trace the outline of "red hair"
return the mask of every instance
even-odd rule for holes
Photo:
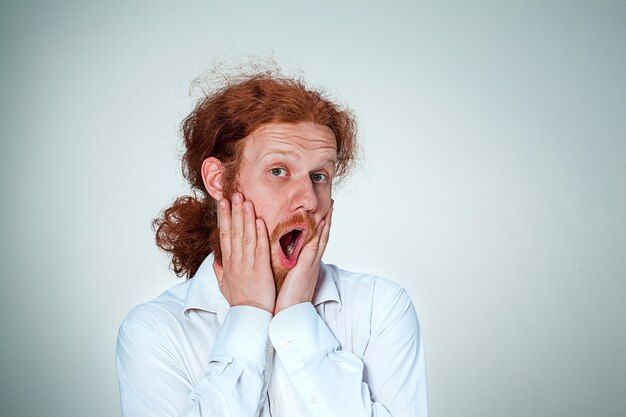
[[[274,72],[269,71],[239,78],[203,96],[182,123],[181,129],[185,150],[182,160],[182,170],[192,189],[192,195],[179,197],[153,221],[157,245],[172,256],[171,267],[178,276],[193,277],[205,257],[213,251],[220,263],[219,237],[215,201],[206,191],[201,174],[202,162],[209,157],[217,157],[225,167],[223,182],[226,196],[232,194],[245,138],[262,125],[275,122],[289,123],[312,122],[329,127],[335,135],[337,147],[336,179],[340,180],[348,174],[356,159],[357,149],[355,120],[351,113],[328,100],[319,92],[309,89],[301,80],[281,77]]]

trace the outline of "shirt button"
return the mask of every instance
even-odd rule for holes
[[[292,344],[292,341],[290,340],[284,340],[282,343],[283,346],[286,347]]]
[[[311,402],[311,403],[315,404],[317,402],[317,398],[316,396],[312,396],[310,400]]]
[[[282,403],[279,399],[275,399],[277,400],[274,400],[274,405],[277,407],[275,408],[280,408],[282,407]]]

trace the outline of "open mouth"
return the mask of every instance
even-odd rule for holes
[[[296,264],[299,253],[303,245],[304,239],[306,234],[304,230],[302,229],[295,228],[282,235],[279,240],[279,244],[281,249],[281,255],[280,257],[284,267],[289,268],[293,268]]]
[[[277,259],[274,260],[281,266],[286,269],[292,269],[296,264],[300,253],[305,245],[309,243],[315,235],[316,226],[313,218],[305,213],[297,213],[290,218],[276,226],[271,234],[270,241],[272,242],[273,252],[275,249]]]

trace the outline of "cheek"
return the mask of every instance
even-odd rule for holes
[[[317,197],[321,207],[326,211],[330,208],[332,197],[331,189],[330,188],[328,189],[322,190],[318,193]]]
[[[281,203],[277,198],[272,198],[271,194],[260,192],[262,193],[256,193],[246,194],[246,199],[252,202],[254,206],[256,217],[264,220],[268,229],[268,232],[271,233],[273,229],[280,220],[279,216]]]

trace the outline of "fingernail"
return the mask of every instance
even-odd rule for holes
[[[225,208],[226,204],[225,200],[223,199],[219,201],[219,204],[220,208]]]
[[[244,202],[243,205],[243,209],[245,213],[248,213],[250,211],[249,202]]]
[[[236,193],[233,196],[233,202],[238,204],[239,203],[241,202],[241,198],[240,194]]]

